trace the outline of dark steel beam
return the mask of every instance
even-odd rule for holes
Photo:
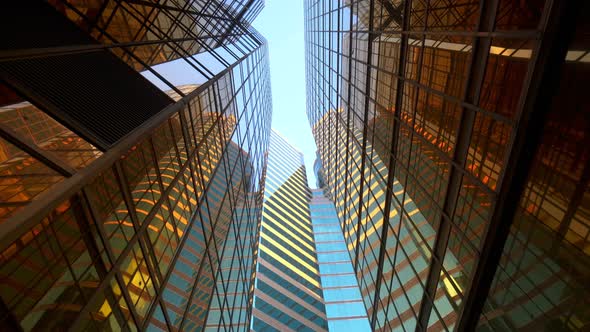
[[[8,326],[2,326],[5,328],[10,331],[19,332],[24,332],[24,331],[19,322],[12,312],[12,311],[8,309],[8,308],[1,297],[0,300],[0,317],[2,317],[2,322],[6,324],[8,324]]]
[[[204,40],[212,38],[222,37],[218,35],[202,37],[172,38],[154,40],[129,42],[108,44],[95,44],[71,45],[50,47],[23,49],[9,49],[0,51],[0,62],[34,58],[55,56],[71,54],[89,53],[107,49],[132,47],[170,43],[178,43],[186,41],[200,40]],[[231,35],[235,37],[239,35]]]
[[[366,181],[365,176],[367,140],[368,140],[367,135],[368,131],[366,126],[363,126],[360,156],[362,158],[359,173],[360,179],[357,184],[359,187],[358,191],[357,218],[357,222],[355,254],[355,271],[358,272],[359,260],[360,235],[362,230],[363,202],[365,197],[363,196],[364,186]],[[365,69],[366,67],[365,80],[364,100],[363,123],[368,123],[369,104],[370,106],[369,98],[371,87],[371,71],[370,66],[372,61],[373,39],[373,34],[369,33],[367,36],[367,64],[362,65]],[[369,4],[370,10],[369,20],[370,30],[373,24],[374,0],[370,0]],[[356,111],[349,107],[348,110],[348,117],[351,118],[350,113]],[[347,130],[351,131],[354,129],[349,127]]]
[[[346,115],[346,127],[344,128],[346,133],[346,140],[345,163],[344,167],[345,171],[344,182],[336,181],[336,184],[342,183],[341,189],[344,193],[344,198],[343,215],[347,218],[350,214],[350,207],[351,205],[348,201],[349,195],[345,194],[351,186],[349,185],[350,177],[349,166],[352,152],[349,150],[351,131],[351,117]],[[352,59],[353,45],[353,33],[349,31],[348,36],[349,43],[348,48],[349,59],[347,68],[349,77],[351,77],[352,67]],[[351,99],[352,85],[348,80],[347,89],[347,112],[349,112]],[[340,112],[335,111],[335,116],[337,116],[334,122],[336,126],[336,130],[339,130],[338,126],[342,121]],[[354,266],[354,270],[358,277],[358,267],[357,252],[356,250],[353,262]],[[349,25],[352,29],[353,23],[353,19],[354,9],[351,5],[349,19]],[[334,169],[338,170],[339,166],[336,161],[334,164]],[[330,120],[328,116],[328,121],[323,121],[322,126],[327,122],[329,126]],[[324,133],[329,132],[331,128],[325,129],[324,127]],[[337,135],[341,131],[337,131],[336,134],[338,139],[340,135]],[[334,195],[337,195],[338,192],[336,187]]]
[[[570,228],[572,220],[583,201],[586,190],[590,184],[590,162],[586,162],[579,180],[575,184],[575,188],[569,199],[569,203],[565,214],[560,222],[559,226],[553,247],[554,250],[559,250],[560,244],[564,240],[567,233]],[[590,146],[590,136],[586,136],[585,142],[581,145],[586,147]]]
[[[560,75],[569,44],[572,39],[578,15],[582,12],[582,1],[555,1],[546,4],[543,20],[545,24],[543,37],[537,45],[531,64],[532,70],[525,83],[527,94],[521,97],[521,111],[519,124],[512,139],[512,146],[502,179],[497,199],[471,283],[471,287],[463,303],[456,331],[472,331],[476,329],[502,255],[503,249],[510,232],[510,228],[528,180],[528,176],[534,161],[534,157],[540,143],[547,115],[550,109],[553,95],[559,88]]]
[[[186,8],[179,8],[172,6],[167,5],[153,2],[144,0],[122,0],[126,3],[135,4],[147,7],[151,7],[168,11],[174,11],[192,15],[214,19],[227,21],[232,20],[222,16],[217,16],[204,13],[201,11],[190,10]],[[185,3],[189,4],[193,1],[188,1]]]
[[[27,153],[55,171],[66,177],[69,177],[76,173],[76,169],[75,169],[66,163],[53,153],[50,151],[39,148],[36,144],[26,137],[21,135],[4,124],[0,123],[0,137]]]
[[[377,304],[379,299],[381,284],[383,281],[383,266],[385,263],[385,256],[391,210],[393,202],[393,185],[395,177],[396,160],[397,152],[397,145],[400,127],[397,119],[401,118],[401,112],[403,101],[404,81],[408,43],[408,35],[401,35],[400,44],[400,50],[398,62],[396,85],[395,107],[393,111],[395,119],[394,118],[391,137],[388,166],[388,172],[386,185],[385,202],[383,217],[383,224],[381,234],[381,241],[378,262],[377,282],[375,286],[374,309],[370,322],[373,330],[375,330],[378,305]],[[409,15],[403,15],[403,19],[401,23],[402,28],[407,29],[410,23]],[[411,0],[406,0],[404,4],[404,12],[407,13],[411,10]],[[404,209],[403,201],[399,213],[401,225]],[[399,242],[396,246],[396,255],[397,249]]]
[[[98,234],[89,227],[89,224],[93,224],[98,227],[99,222],[95,219],[95,215],[89,210],[85,195],[83,193],[76,195],[72,198],[73,202],[72,207],[77,225],[79,227],[83,242],[88,250],[90,257],[93,257],[93,264],[100,279],[102,280],[108,275],[108,270],[101,255],[95,239],[90,233],[94,233],[103,242],[103,246],[110,249],[110,245],[105,240],[104,233],[97,232]],[[117,322],[123,331],[130,331],[125,318],[119,309],[119,305],[115,295],[111,287],[107,287],[104,292],[105,299],[109,304]],[[84,221],[95,221],[89,223]]]
[[[378,0],[381,4],[386,10],[388,12],[389,16],[385,24],[382,24],[382,27],[387,28],[391,21],[395,21],[398,25],[399,26],[403,26],[404,24],[404,17],[402,17],[402,12],[401,10],[402,4],[396,7],[389,1],[391,0]],[[407,27],[405,27],[404,30],[407,30]]]
[[[228,28],[225,33],[225,35],[229,35],[236,27],[243,30],[247,33],[247,30],[243,28],[243,27],[240,23],[244,15],[251,6],[253,4],[254,0],[249,0],[249,1],[244,7],[242,11],[235,17],[231,20],[232,22],[231,24]],[[218,43],[217,47],[222,46],[225,41],[228,37],[226,36],[221,38],[221,39]],[[230,13],[226,11],[226,15],[233,17]]]
[[[433,250],[430,267],[421,304],[420,312],[418,318],[417,331],[426,331],[436,296],[438,286],[443,268],[443,262],[451,232],[454,215],[462,184],[463,170],[467,160],[476,114],[472,109],[463,108],[455,142],[456,142],[453,158],[454,165],[450,168],[449,177],[443,208],[443,213],[440,218]],[[474,105],[478,105],[481,88],[483,82],[492,39],[488,37],[474,37],[470,68],[464,92],[464,102]],[[482,2],[477,30],[483,32],[494,31],[495,22],[498,5],[498,0],[488,0]]]
[[[98,210],[95,206],[92,199],[90,199],[91,196],[87,187],[82,189],[80,201],[87,214],[94,222],[97,228],[98,234],[102,241],[107,255],[112,265],[117,260],[111,245],[107,241],[106,231],[99,217]],[[139,322],[141,321],[132,303],[133,303],[127,291],[122,291],[122,295],[127,304],[133,322],[136,326],[140,326]],[[124,285],[124,281],[119,270],[113,275],[120,288],[124,288],[120,285]],[[103,276],[103,280],[107,278],[108,274]],[[116,306],[115,304],[113,311],[117,310]]]

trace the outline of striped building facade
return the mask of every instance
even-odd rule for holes
[[[277,132],[271,131],[264,198],[262,225],[260,235],[252,325],[252,331],[327,331],[328,327],[326,319],[317,255],[309,208],[310,195],[302,154],[292,146]]]
[[[408,316],[413,307],[419,307],[419,289],[420,281],[415,275],[425,276],[428,272],[428,261],[423,255],[424,240],[433,240],[435,234],[433,227],[428,223],[410,195],[403,195],[403,187],[396,178],[393,183],[395,203],[389,213],[390,223],[397,226],[391,233],[392,237],[386,242],[385,252],[392,256],[385,266],[379,268],[379,252],[381,248],[381,233],[383,229],[385,194],[384,171],[386,169],[382,160],[375,153],[366,163],[366,167],[362,168],[361,147],[354,141],[363,135],[357,131],[347,150],[345,132],[334,130],[338,116],[345,116],[336,112],[329,112],[312,130],[324,153],[320,153],[327,161],[323,168],[325,187],[324,192],[333,188],[339,188],[330,193],[334,198],[334,203],[344,238],[358,281],[365,306],[372,314],[373,298],[376,288],[377,273],[380,273],[391,282],[390,289],[398,289],[388,294],[388,299],[397,303],[390,315]],[[351,154],[348,160],[342,160],[347,166],[336,167],[337,163],[327,156],[335,156],[344,151]],[[444,313],[452,312],[452,304],[447,297],[440,297],[436,302]],[[412,228],[402,222],[400,210],[417,221],[417,225]],[[443,280],[446,289],[453,295],[454,276],[448,276]],[[455,256],[448,256],[447,264],[457,267],[458,262]],[[326,137],[333,143],[327,144],[322,142],[323,135],[339,135],[335,137]],[[391,328],[401,328],[400,324],[392,323]],[[349,181],[351,188],[344,186],[345,181]],[[396,249],[400,250],[399,255],[394,254]],[[363,187],[359,185],[367,180]],[[362,203],[357,205],[359,199]]]

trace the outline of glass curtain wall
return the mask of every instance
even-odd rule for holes
[[[328,322],[328,330],[333,332],[342,331],[371,331],[365,307],[362,300],[356,277],[344,239],[333,203],[324,194],[322,189],[311,189],[310,211],[316,244],[319,268],[326,309],[326,314]]]
[[[309,208],[310,195],[302,153],[297,150],[278,133],[271,131],[264,197],[262,227],[261,225],[252,326],[253,331],[324,331],[328,330],[314,237]]]
[[[0,225],[0,325],[10,330],[111,331],[231,329],[245,331],[249,329],[255,267],[272,107],[267,49],[263,38],[248,25],[261,7],[260,0],[231,4],[220,1],[172,1],[161,3],[126,1],[30,1],[8,6],[4,14],[28,10],[54,14],[46,19],[62,23],[51,27],[64,29],[61,36],[42,38],[48,45],[41,49],[0,50],[0,75],[5,84],[0,87],[1,188]],[[175,60],[204,73],[202,83],[177,87],[158,72],[157,65]],[[91,58],[96,60],[113,76],[97,90],[83,86],[89,82],[101,82],[100,74],[90,79],[78,74],[97,69],[78,65]],[[168,97],[141,75],[145,69],[173,90]],[[113,137],[103,130],[117,126],[132,117],[139,121]],[[56,66],[39,71],[37,77],[28,76],[29,70],[45,62]],[[213,60],[195,61],[194,54],[206,54],[223,65],[217,68]],[[132,92],[128,86],[117,86],[117,78],[135,82]],[[29,29],[31,39],[45,31]],[[68,44],[75,35],[85,43]],[[79,87],[72,91],[59,90],[69,85]],[[42,80],[51,73],[52,85]],[[108,109],[119,111],[118,117],[111,116]],[[85,111],[84,104],[101,112]],[[144,113],[148,103],[154,112]],[[63,16],[78,27],[64,23]],[[206,72],[208,65],[218,71]]]
[[[587,24],[583,23],[589,5],[555,1],[381,1],[377,0],[343,1],[305,1],[307,100],[308,114],[325,171],[323,176],[334,201],[373,329],[377,331],[408,330],[533,330],[538,329],[583,330],[589,327],[588,304],[588,228],[587,133],[588,104],[582,94],[588,62]]]

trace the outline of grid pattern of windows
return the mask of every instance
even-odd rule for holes
[[[15,74],[6,68],[26,67],[31,58],[41,61],[74,62],[104,51],[112,55],[136,70],[175,100],[188,96],[193,90],[228,71],[229,67],[255,51],[265,40],[249,24],[263,8],[262,0],[223,1],[219,0],[179,1],[168,0],[163,2],[98,0],[94,1],[64,0],[47,1],[28,0],[12,4],[4,10],[6,16],[19,16],[20,11],[32,11],[31,19],[43,20],[36,11],[50,5],[49,11],[74,23],[80,31],[64,31],[64,36],[44,34],[43,30],[37,32],[43,52],[25,42],[9,40],[18,51],[3,55],[0,64],[0,76],[8,83]],[[39,91],[30,91],[20,86],[8,86],[0,81],[0,199],[0,223],[27,206],[33,199],[89,164],[113,146],[105,146],[102,141],[69,117],[39,110],[51,109],[56,100],[48,101],[44,98],[34,98],[38,105],[32,104],[19,96],[37,96]],[[62,99],[65,104],[58,108],[74,108],[74,112],[96,120],[93,127],[99,132],[111,132],[118,122],[125,122],[126,117],[141,118],[143,113],[149,113],[137,106],[136,110],[125,110],[125,114],[99,114],[96,110],[82,111],[77,100]],[[95,103],[121,99],[138,100],[132,96],[117,95],[117,88],[113,86],[94,91],[81,89],[76,97],[82,99],[92,95]],[[239,109],[244,109],[249,97],[232,98],[232,86],[225,83],[228,79],[227,74],[225,80],[218,80],[219,102],[235,101]],[[254,90],[257,79],[247,80],[252,68],[240,69],[233,77],[246,80],[247,87],[236,92],[244,94]],[[58,79],[52,76],[51,81],[56,87],[49,93],[59,99],[63,91],[59,91],[59,81],[72,77],[65,75]],[[194,84],[179,85],[174,79],[173,72],[183,72]],[[132,92],[139,94],[141,99],[149,100],[151,96],[140,96],[155,91],[136,86]],[[76,34],[89,34],[84,43],[67,39]],[[218,102],[203,94],[203,104]],[[41,81],[41,77],[27,77],[28,81]],[[45,68],[57,65],[49,62],[40,64]],[[111,74],[114,79],[120,68],[116,67]],[[251,120],[245,120],[242,125],[247,127]]]
[[[222,78],[204,89],[184,106],[167,115],[165,120],[138,142],[122,142],[129,145],[121,156],[116,150],[106,152],[104,158],[87,167],[91,173],[83,179],[65,180],[66,187],[47,205],[37,204],[4,224],[22,226],[7,235],[16,238],[11,242],[3,242],[2,263],[2,298],[8,310],[1,319],[29,330],[41,326],[61,329],[65,327],[105,330],[146,328],[195,330],[205,326],[229,326],[233,321],[247,331],[254,246],[261,209],[260,191],[264,168],[265,130],[269,130],[270,102],[266,50],[262,48],[237,65]],[[222,110],[218,103],[202,104],[203,100],[218,100],[220,80],[238,83],[232,98],[248,98],[247,108],[237,109],[235,100],[230,100]],[[239,129],[245,120],[262,131],[256,133]],[[207,316],[209,309],[223,308],[224,317]],[[257,89],[247,90],[247,79],[257,80]]]
[[[55,8],[101,44],[114,46],[120,45],[125,47],[111,47],[112,52],[137,71],[147,70],[152,75],[168,84],[165,68],[156,65],[178,60],[177,65],[182,65],[187,75],[199,76],[205,81],[214,76],[221,68],[225,68],[254,49],[261,39],[257,32],[248,25],[263,8],[263,0],[245,1],[201,0],[195,1],[177,0],[169,0],[157,2],[128,0],[120,1],[99,0],[95,1],[71,0],[56,0],[50,2]]]
[[[310,193],[307,183],[303,155],[292,146],[277,132],[271,130],[262,224],[260,234],[259,252],[253,313],[252,330],[260,332],[265,331],[327,331],[328,328],[318,267],[318,261],[309,208]]]
[[[0,208],[0,223],[5,222],[15,213],[23,209],[38,195],[49,189],[55,184],[83,168],[102,155],[101,151],[68,129],[28,102],[23,102],[0,107],[0,130],[7,135],[0,136],[0,200],[2,204]],[[34,150],[29,153],[18,146],[19,142],[25,142]],[[41,159],[49,156],[49,160]],[[6,86],[6,91],[11,91]]]
[[[170,104],[107,149],[100,151],[75,134],[80,128],[64,127],[42,111],[46,105],[34,106],[25,102],[15,104],[13,87],[0,87],[1,101],[10,101],[11,105],[0,108],[0,169],[2,180],[0,211],[0,325],[7,330],[112,331],[189,331],[216,330],[247,331],[250,323],[263,196],[272,105],[267,50],[263,39],[249,26],[249,22],[261,8],[262,1],[164,1],[58,1],[48,3],[97,40],[98,44],[45,48],[37,57],[59,58],[77,48],[81,54],[93,53],[93,49],[109,50],[136,70],[146,70],[160,78],[157,65],[177,59],[197,71],[211,68],[199,84],[179,86],[167,82],[160,88],[169,90]],[[82,94],[110,93],[109,86],[102,91],[83,90]],[[192,56],[196,54],[208,54],[211,59],[201,61]],[[129,109],[130,114],[139,113],[142,109]],[[128,75],[140,75],[131,69]]]
[[[362,300],[354,270],[350,261],[343,236],[333,203],[324,196],[323,190],[314,188],[311,192],[310,211],[318,255],[319,269],[326,308],[329,331],[371,331],[365,307]],[[336,254],[342,254],[343,258]]]
[[[335,203],[336,210],[373,330],[380,331],[473,330],[479,322],[480,329],[532,329],[551,325],[575,330],[588,326],[587,292],[576,293],[588,279],[587,174],[586,128],[588,108],[581,94],[562,92],[560,99],[550,99],[560,80],[574,79],[581,83],[590,62],[583,18],[589,6],[562,4],[556,1],[430,1],[412,0],[396,1],[364,0],[353,1],[307,0],[305,6],[307,98],[308,115],[324,170],[321,177]],[[545,243],[554,242],[560,253],[557,257]],[[573,34],[579,36],[567,49],[563,46]],[[566,119],[561,110],[564,104],[572,109]],[[509,237],[507,220],[514,220]],[[503,247],[505,251],[499,269],[498,260]],[[535,150],[538,158],[530,164]],[[552,102],[555,111],[547,112]]]
[[[539,330],[547,328],[575,331],[588,329],[590,325],[590,289],[587,284],[590,279],[590,145],[590,116],[590,105],[584,88],[576,88],[590,85],[590,42],[582,40],[583,15],[590,13],[590,6],[586,5],[576,22],[578,30],[568,47],[565,64],[557,81],[559,86],[552,95],[551,106],[545,122],[541,127],[540,144],[533,157],[532,167],[518,205],[502,255],[499,266],[494,276],[492,287],[479,323],[483,331],[510,330]],[[585,57],[586,61],[573,61]],[[575,87],[567,83],[575,81]]]

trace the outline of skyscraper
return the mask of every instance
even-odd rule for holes
[[[310,195],[302,153],[297,150],[279,134],[273,130],[270,137],[262,222],[260,235],[252,325],[252,331],[328,331],[314,236],[309,208]]]
[[[342,230],[333,202],[326,197],[321,175],[322,171],[321,163],[316,160],[315,169],[319,189],[311,189],[310,211],[316,244],[319,268],[320,273],[328,323],[329,331],[371,331],[365,306],[362,300],[356,276],[350,258]]]
[[[324,169],[323,178],[333,198],[373,329],[377,331],[500,330],[584,330],[590,326],[589,251],[590,203],[588,199],[590,111],[582,86],[587,86],[590,59],[585,20],[589,12],[588,4],[556,1],[359,1],[306,1],[305,7],[308,114]]]
[[[116,331],[155,330],[248,330],[253,297],[254,273],[271,113],[271,106],[267,52],[264,40],[249,24],[262,7],[263,1],[169,1],[165,3],[145,1],[48,1],[26,0],[6,4],[0,14],[1,47],[0,54],[0,253],[0,325],[7,330],[79,330]],[[177,86],[168,65],[195,79],[192,85]]]

